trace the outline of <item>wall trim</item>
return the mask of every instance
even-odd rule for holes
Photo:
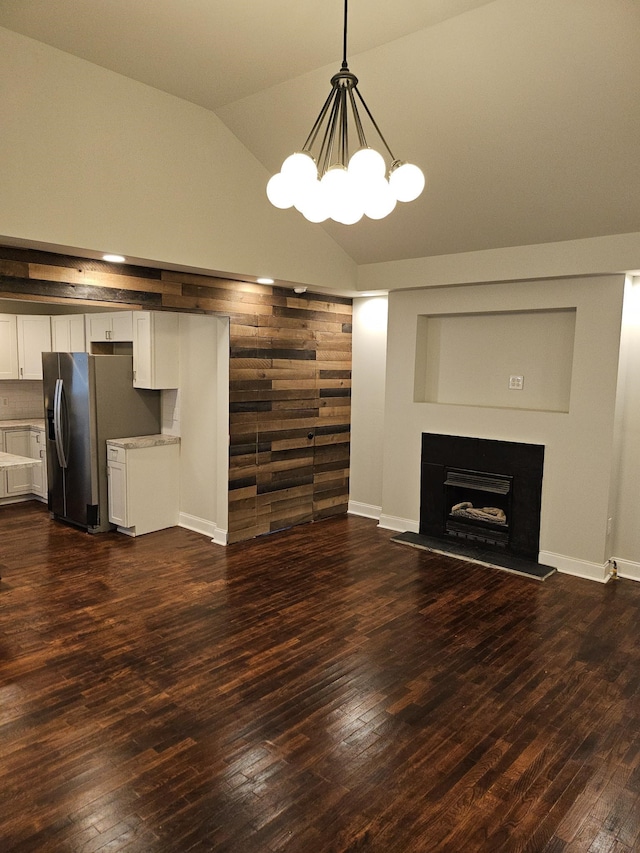
[[[224,546],[228,545],[228,530],[226,529],[216,527],[216,530],[211,540],[213,544]]]
[[[350,501],[348,503],[348,514],[379,520],[381,516],[382,508],[379,506],[372,505],[356,501]]]
[[[637,269],[640,256],[640,232],[620,234],[520,246],[507,247],[384,262],[363,264],[358,267],[358,291],[377,290],[388,291],[436,286],[523,280],[523,269],[527,279],[543,279],[608,274]]]
[[[632,580],[640,582],[640,563],[621,559],[616,557],[615,560],[617,568],[618,577]]]
[[[408,532],[419,533],[419,521],[392,516],[381,513],[378,526],[382,528],[398,532]]]
[[[542,564],[554,567],[561,573],[572,575],[577,577],[602,583],[607,583],[610,578],[610,569],[608,561],[604,564],[599,564],[566,556],[544,551],[540,551],[538,560]]]
[[[220,545],[227,545],[227,530],[218,527],[215,522],[185,513],[181,512],[179,515],[179,526],[183,527],[206,536],[210,538],[213,543]]]
[[[31,500],[36,499],[42,502],[46,503],[46,501],[32,494],[23,494],[25,495],[13,496],[7,496],[3,498],[0,498],[0,506],[8,505],[27,501]]]

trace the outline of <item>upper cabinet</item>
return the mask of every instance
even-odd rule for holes
[[[149,389],[170,389],[179,387],[179,315],[171,312],[160,312],[140,311],[133,314],[133,365],[134,387]]]
[[[180,341],[178,313],[158,311],[121,311],[79,315],[22,315],[0,314],[0,380],[27,379],[42,380],[42,352],[76,352],[91,351],[92,343],[125,342],[133,356],[134,387],[145,389],[174,389],[179,387],[179,368]],[[99,351],[106,349],[105,354],[113,354],[112,347],[96,347]]]
[[[34,380],[42,380],[42,352],[51,351],[51,329],[49,316],[37,315],[13,315],[1,314],[0,319],[0,379],[5,380],[21,379]]]
[[[17,333],[19,378],[29,380],[39,380],[43,379],[42,362],[42,352],[51,352],[51,324],[49,316],[37,315],[17,315]]]
[[[51,318],[52,352],[82,352],[86,351],[85,330],[85,315],[81,314],[74,314],[70,315],[53,315]]]
[[[93,342],[131,342],[133,338],[133,312],[129,311],[112,312],[91,314],[86,315],[86,339],[88,345]]]
[[[11,314],[0,314],[0,380],[12,380],[18,378],[18,362],[17,329],[16,316]]]

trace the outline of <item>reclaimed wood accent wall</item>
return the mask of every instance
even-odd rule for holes
[[[288,289],[195,274],[103,262],[39,251],[0,247],[0,297],[37,301],[139,309],[184,311],[228,316],[230,320],[230,377],[229,544],[290,526],[345,512],[348,504],[349,470],[352,300],[309,293],[297,294]]]

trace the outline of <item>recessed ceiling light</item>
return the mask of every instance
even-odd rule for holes
[[[270,285],[274,284],[274,279],[266,277],[259,277],[261,278],[257,278],[257,283],[260,284],[266,285]]]
[[[114,263],[122,263],[125,261],[125,257],[121,255],[115,254],[103,254],[103,260]]]

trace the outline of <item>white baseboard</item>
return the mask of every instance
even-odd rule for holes
[[[216,525],[216,529],[211,539],[212,543],[222,546],[227,546],[228,542],[228,530],[226,529],[218,528]]]
[[[185,513],[179,513],[179,526],[186,528],[206,536],[210,538],[213,543],[220,545],[227,545],[228,533],[226,529],[219,528],[216,523],[202,518]]]
[[[640,582],[640,563],[625,560],[617,558],[614,558],[617,566],[617,571],[618,577],[632,580]]]
[[[541,564],[551,566],[556,568],[558,572],[602,583],[606,583],[610,578],[610,567],[608,563],[603,564],[598,564],[566,556],[544,551],[540,551],[538,560]]]
[[[350,500],[348,504],[348,514],[379,520],[381,515],[381,507]]]
[[[4,498],[0,498],[0,506],[13,504],[17,503],[24,502],[35,499],[46,503],[47,501],[40,498],[34,495],[28,494],[30,495],[13,496],[9,496]]]
[[[379,518],[379,527],[397,532],[408,532],[419,533],[419,521],[412,520],[383,514],[381,514]]]

